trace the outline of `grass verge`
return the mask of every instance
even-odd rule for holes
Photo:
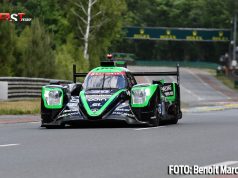
[[[16,101],[0,101],[0,115],[14,115],[31,114],[39,114],[40,112],[40,99],[37,99],[35,100]]]
[[[235,88],[234,81],[225,76],[216,76],[217,79],[221,81],[221,82],[227,86],[232,89],[236,89],[234,90],[238,91],[238,88]]]
[[[235,83],[234,80],[232,80],[225,75],[217,75],[216,70],[211,70],[209,69],[207,70],[208,72],[209,73],[224,84],[225,85],[230,88],[234,90],[238,91],[238,88],[235,87]]]

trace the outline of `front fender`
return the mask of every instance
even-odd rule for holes
[[[158,88],[158,84],[140,84],[132,87],[131,92],[131,107],[136,108],[140,108],[147,107],[149,105],[150,101],[153,97],[152,97],[156,92]]]

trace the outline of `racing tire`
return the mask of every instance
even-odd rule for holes
[[[169,121],[169,124],[177,124],[178,122],[178,117],[177,117],[173,118],[173,119]]]
[[[65,125],[63,124],[59,125],[51,125],[43,126],[47,129],[61,129],[65,128]]]
[[[158,127],[160,124],[160,119],[158,109],[157,107],[155,110],[155,118],[150,120],[149,125],[151,127]]]
[[[169,121],[169,124],[177,124],[179,119],[183,118],[182,117],[182,112],[180,111],[173,119]]]

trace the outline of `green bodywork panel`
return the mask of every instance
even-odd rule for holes
[[[145,90],[147,92],[145,101],[143,102],[145,103],[138,104],[134,104],[132,100],[132,95],[131,98],[131,106],[136,108],[140,108],[148,106],[149,102],[151,98],[155,92],[158,86],[158,84],[152,84],[148,86],[139,85],[135,85],[132,89],[132,92],[136,90]]]
[[[136,90],[142,90],[147,91],[145,90],[149,91],[149,95],[146,95],[146,98],[144,102],[140,104],[134,104],[132,99],[132,95],[131,98],[131,106],[136,108],[140,108],[148,106],[150,100],[152,96],[156,90],[158,86],[158,84],[151,84],[153,85],[146,86],[140,85],[136,85],[132,88],[132,92]],[[165,101],[171,103],[171,104],[175,102],[176,100],[177,95],[176,90],[176,83],[172,82],[174,83],[171,83],[173,94],[174,95],[168,96],[164,96],[161,91],[160,94],[160,98]]]
[[[82,101],[83,105],[87,112],[89,116],[98,116],[102,114],[103,112],[108,106],[118,95],[124,91],[127,91],[124,89],[122,89],[118,91],[112,95],[109,99],[99,110],[95,112],[91,111],[90,107],[89,106],[85,95],[85,91],[81,91],[80,93],[80,97]]]
[[[162,80],[158,80],[163,84],[165,83],[165,80],[163,78]]]
[[[62,88],[55,87],[51,87],[43,86],[42,89],[42,97],[44,104],[45,108],[50,109],[61,109],[63,107],[63,103],[64,93],[62,89]],[[60,103],[56,105],[50,105],[48,104],[44,95],[46,94],[44,93],[48,91],[57,91],[61,92],[61,94]]]
[[[91,72],[107,73],[122,72],[126,72],[129,70],[123,67],[115,67],[111,66],[113,67],[98,67],[90,71]]]

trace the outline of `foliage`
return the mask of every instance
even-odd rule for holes
[[[79,26],[83,27],[83,22],[78,18],[84,13],[77,4],[87,5],[88,0],[53,0],[49,1],[45,0],[0,0],[0,11],[13,13],[18,12],[25,12],[26,16],[33,18],[32,22],[19,22],[13,23],[0,21],[0,76],[19,76],[42,77],[65,79],[71,79],[72,71],[72,64],[77,64],[78,71],[88,71],[89,69],[98,65],[100,60],[104,58],[107,52],[124,52],[135,53],[140,59],[149,59],[182,60],[189,61],[196,60],[216,62],[220,55],[228,51],[228,43],[181,42],[161,41],[135,41],[122,39],[124,34],[122,30],[122,26],[145,26],[207,28],[231,28],[231,20],[235,12],[238,13],[238,0],[150,0],[118,0],[114,1],[102,0],[97,0],[92,10],[93,17],[89,39],[89,60],[85,60],[83,56],[84,42]]]
[[[40,77],[50,77],[54,76],[55,70],[55,61],[54,54],[51,48],[52,48],[51,39],[50,35],[44,30],[44,26],[40,23],[38,19],[34,19],[30,27],[27,26],[21,34],[17,42],[18,59],[18,63],[19,63],[17,67],[18,69],[17,71],[19,75],[23,76]]]
[[[88,63],[86,62],[85,61],[82,55],[82,49],[75,47],[77,45],[74,45],[76,40],[73,39],[73,35],[71,33],[67,38],[66,44],[63,45],[58,48],[56,52],[56,64],[57,68],[56,73],[56,78],[61,78],[70,80],[71,79],[72,79],[73,72],[72,74],[72,68],[73,64],[76,64],[77,68],[77,71],[84,71],[84,72],[88,71]]]
[[[1,28],[0,35],[0,76],[5,76],[12,75],[14,71],[13,70],[12,66],[14,65],[15,61],[15,56],[13,55],[15,46],[15,38],[16,38],[15,34],[14,25],[7,22],[5,23],[0,23],[0,30]]]
[[[94,17],[91,23],[91,34],[89,40],[89,50],[90,56],[89,60],[90,64],[90,69],[98,65],[100,60],[101,59],[105,58],[105,54],[106,54],[108,49],[113,41],[121,37],[120,35],[122,26],[123,16],[122,16],[126,9],[126,5],[124,0],[111,1],[105,0],[99,0],[95,3],[95,7],[92,10],[92,17]],[[71,2],[75,5],[72,5],[71,12],[79,11],[79,14],[72,13],[70,20],[75,28],[73,30],[79,40],[78,45],[82,46],[83,42],[83,37],[80,33],[79,25],[84,31],[85,27],[85,23],[77,16],[83,16],[82,9],[80,13],[80,8],[73,3],[83,2],[81,4],[87,4],[87,1],[76,0]]]
[[[202,28],[231,28],[231,20],[233,15],[234,9],[237,9],[238,0],[229,0],[225,1],[221,0],[149,0],[151,1],[143,0],[139,1],[133,0],[127,0],[128,10],[126,18],[127,19],[125,25],[130,26],[170,27],[179,27]],[[144,59],[180,60],[199,60],[204,61],[206,60],[215,62],[220,58],[218,57],[229,50],[229,43],[217,43],[195,42],[183,42],[161,41],[146,41],[140,40],[134,41],[130,41],[122,41],[122,43],[116,45],[112,48],[121,52],[131,52],[136,54],[139,58]]]

